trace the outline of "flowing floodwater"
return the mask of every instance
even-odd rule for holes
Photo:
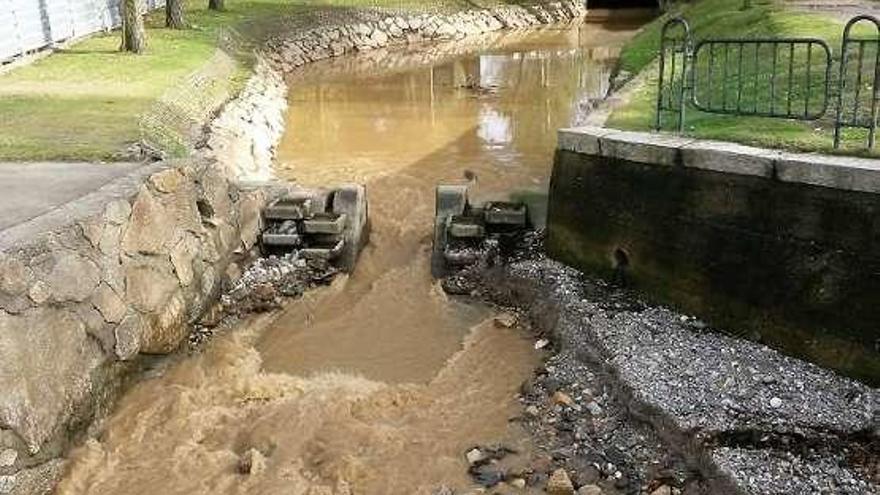
[[[474,445],[502,444],[521,453],[508,462],[525,463],[532,447],[528,436],[510,419],[520,414],[515,394],[541,359],[525,329],[496,326],[491,309],[448,298],[429,276],[434,186],[439,183],[471,183],[477,197],[494,197],[519,190],[523,197],[540,198],[547,188],[557,128],[576,123],[593,102],[605,94],[612,60],[635,26],[590,24],[490,37],[471,54],[443,46],[348,58],[317,64],[292,79],[290,116],[277,167],[280,176],[309,186],[358,181],[367,184],[373,232],[355,272],[288,305],[281,313],[253,319],[247,326],[215,339],[204,352],[171,365],[162,375],[133,387],[103,426],[101,434],[73,453],[71,466],[61,486],[60,493],[193,494],[244,493],[275,494],[428,494],[441,484],[462,488],[471,486],[463,453]],[[383,71],[375,70],[376,56],[408,62]],[[241,457],[258,457],[249,475],[240,474]]]

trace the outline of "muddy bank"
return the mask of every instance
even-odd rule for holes
[[[539,242],[531,241],[526,250],[508,259],[499,259],[453,278],[447,284],[498,304],[518,308],[551,342],[556,352],[523,395],[528,424],[558,466],[565,466],[579,483],[597,483],[609,493],[638,493],[659,489],[689,493],[839,493],[864,494],[878,491],[878,423],[880,400],[876,390],[803,361],[787,357],[760,345],[714,333],[698,320],[662,307],[652,307],[626,292],[589,278],[544,256]]]

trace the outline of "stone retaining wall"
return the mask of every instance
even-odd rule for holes
[[[577,0],[562,0],[557,2],[538,3],[534,5],[507,5],[484,9],[464,11],[447,15],[425,14],[401,14],[384,16],[373,13],[365,13],[352,22],[334,25],[328,25],[270,40],[268,57],[280,71],[287,73],[308,63],[350,53],[382,48],[394,44],[452,40],[460,40],[469,36],[507,29],[515,29],[555,23],[569,22],[586,14],[585,2]]]
[[[7,246],[0,256],[0,391],[0,493],[22,493],[36,491],[27,481],[53,479],[52,472],[37,476],[27,470],[55,471],[60,465],[49,461],[61,455],[99,408],[106,406],[119,381],[139,354],[163,354],[175,350],[188,332],[188,323],[197,319],[225,281],[227,268],[235,252],[247,252],[255,243],[265,194],[262,190],[242,190],[232,185],[216,166],[203,162],[150,166],[141,180],[116,182],[79,201],[79,218],[64,226]]]
[[[731,329],[873,384],[880,382],[880,360],[876,351],[876,322],[880,321],[880,306],[876,302],[880,281],[880,160],[787,153],[666,135],[622,132],[609,129],[579,128],[560,131],[558,151],[551,182],[547,248],[553,257],[587,272],[625,282],[653,298],[706,318],[718,327]]]

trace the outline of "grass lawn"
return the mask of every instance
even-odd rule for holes
[[[139,138],[139,117],[151,109],[155,102],[192,74],[212,63],[221,29],[232,26],[248,42],[258,43],[277,26],[289,26],[279,22],[322,7],[389,7],[432,10],[461,8],[500,3],[495,0],[477,2],[466,0],[227,0],[224,13],[207,10],[207,0],[186,0],[186,19],[192,29],[172,30],[164,29],[164,11],[153,11],[147,18],[147,52],[141,56],[118,52],[119,34],[115,32],[93,36],[29,65],[17,68],[0,75],[0,160],[110,160]],[[243,57],[222,79],[227,88],[232,91],[248,76],[248,61]]]
[[[830,46],[834,58],[839,56],[844,21],[827,15],[786,10],[777,2],[770,0],[753,0],[753,8],[742,10],[740,0],[704,0],[681,6],[680,11],[689,22],[696,40],[705,38],[792,37],[808,37],[824,39]],[[806,151],[832,152],[833,117],[836,99],[833,94],[829,99],[832,106],[827,118],[808,122],[776,118],[738,117],[704,113],[689,107],[686,122],[686,133],[691,136],[732,141],[755,145]],[[630,101],[614,111],[607,123],[608,127],[644,131],[653,129],[656,113],[657,69],[653,62],[659,49],[660,30],[667,17],[663,17],[651,23],[624,48],[621,59],[621,69],[635,74],[643,70],[650,71],[634,89]],[[754,104],[769,107],[767,82],[746,83],[746,101],[743,108],[751,108]],[[844,132],[846,152],[857,154],[873,154],[863,150],[866,133],[860,130],[848,130]],[[768,80],[770,53],[765,46],[758,72],[764,82]],[[806,72],[804,59],[796,57],[793,81]],[[862,95],[870,99],[870,76],[863,79]],[[735,57],[731,57],[729,85],[735,86]],[[707,75],[707,65],[697,63],[696,70]],[[832,80],[837,81],[838,63],[832,65]],[[855,34],[871,36],[871,30],[860,29]],[[670,115],[666,119],[671,130],[676,120]],[[746,67],[751,64],[751,52],[747,50]],[[785,88],[787,83],[784,77],[778,87]],[[847,79],[854,79],[856,70],[852,70]],[[703,93],[700,100],[708,99],[708,93]],[[864,69],[873,71],[873,63]],[[714,97],[720,99],[716,86]],[[873,61],[873,47],[869,59]],[[749,88],[759,88],[749,93]]]

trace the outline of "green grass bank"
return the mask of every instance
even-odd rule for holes
[[[139,140],[146,116],[169,111],[166,102],[187,99],[224,100],[235,94],[249,74],[252,48],[280,29],[298,29],[344,17],[348,8],[375,8],[428,11],[450,11],[494,4],[519,2],[452,0],[226,0],[226,10],[219,12],[207,10],[207,0],[186,0],[185,14],[189,29],[173,30],[164,28],[164,10],[153,11],[147,15],[147,50],[145,54],[135,55],[119,52],[119,32],[96,35],[70,45],[28,65],[17,67],[0,74],[0,161],[47,160],[113,161],[123,158],[126,149]],[[213,81],[208,94],[202,94],[189,81],[206,79]]]
[[[751,8],[743,8],[742,0],[703,0],[674,5],[670,12],[650,23],[626,45],[621,56],[620,69],[633,74],[644,72],[641,77],[632,82],[627,100],[612,113],[606,125],[615,128],[644,131],[653,129],[656,109],[658,70],[655,62],[659,50],[661,29],[666,20],[675,15],[683,15],[690,24],[695,41],[706,38],[749,38],[770,37],[779,38],[806,37],[823,39],[830,45],[832,52],[832,93],[829,97],[831,108],[824,118],[817,121],[803,121],[774,118],[731,116],[705,113],[689,107],[687,111],[686,134],[696,137],[730,141],[759,146],[804,151],[834,152],[832,145],[833,118],[836,101],[836,84],[843,29],[845,22],[844,17],[828,12],[806,12],[774,0],[753,0]],[[844,153],[877,155],[864,149],[865,131],[856,129],[844,131],[845,145]],[[863,27],[856,30],[857,34],[869,36],[876,35]],[[795,65],[795,77],[806,70],[805,64]],[[767,105],[768,101],[761,101],[762,96],[753,96],[759,105]],[[869,93],[873,89],[866,80],[863,91]],[[667,120],[673,122],[671,115]]]

